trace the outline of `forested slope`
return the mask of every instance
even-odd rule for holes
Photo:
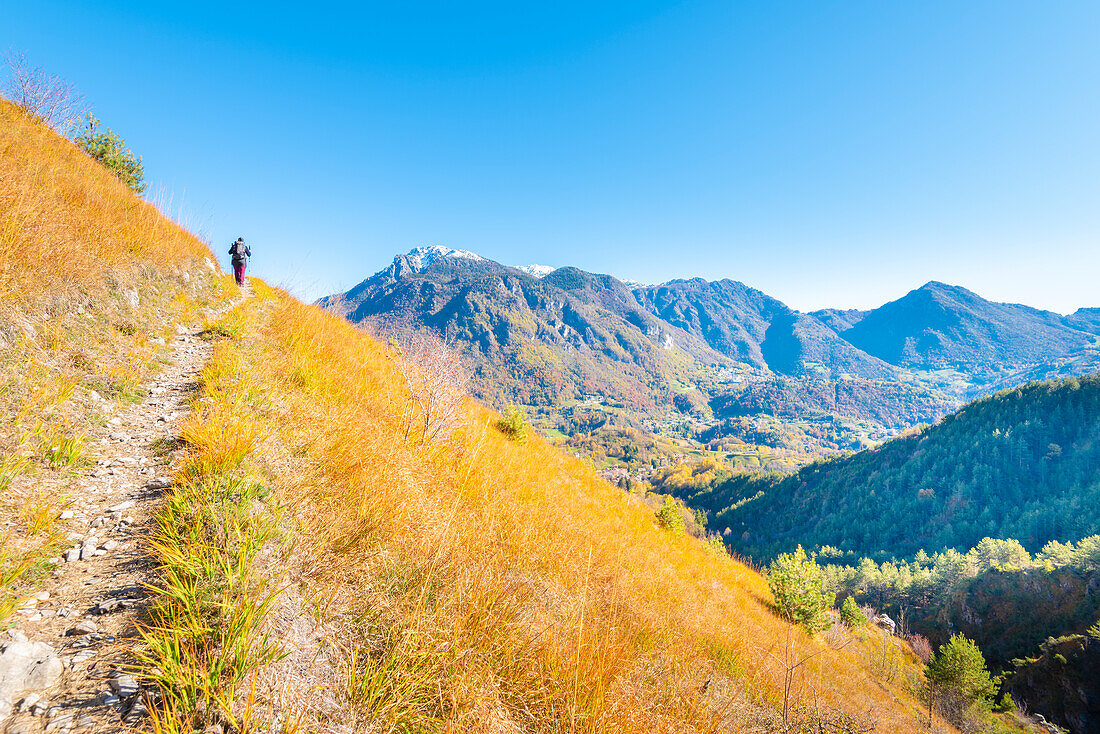
[[[1100,501],[1100,376],[1034,383],[971,403],[934,426],[844,458],[814,463],[789,476],[726,474],[705,486],[667,486],[694,506],[709,511],[713,529],[731,528],[727,540],[734,549],[759,560],[800,543],[810,548],[828,545],[863,555],[902,555],[951,547],[966,550],[984,537],[1017,538],[1033,552],[1051,540],[1075,540],[1100,532],[1100,516],[1094,511]]]

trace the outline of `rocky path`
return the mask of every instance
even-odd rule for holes
[[[171,452],[178,443],[178,429],[188,412],[187,399],[197,388],[196,377],[213,349],[193,331],[178,326],[169,365],[147,386],[148,396],[139,404],[113,406],[101,403],[108,421],[90,452],[98,458],[94,466],[77,470],[60,489],[70,500],[61,518],[67,522],[71,543],[42,590],[10,619],[14,627],[0,634],[0,716],[5,734],[28,734],[32,732],[120,732],[140,725],[147,701],[134,677],[126,672],[127,650],[136,633],[136,622],[153,599],[143,584],[149,583],[151,570],[142,536],[149,531],[160,495],[169,487]]]

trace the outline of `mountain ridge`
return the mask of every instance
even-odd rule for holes
[[[1011,387],[1035,376],[1079,375],[1097,363],[1088,353],[1100,328],[1100,308],[1083,308],[1068,317],[1019,304],[993,303],[967,289],[933,280],[876,309],[821,309],[806,314],[759,290],[733,279],[678,278],[655,285],[634,284],[574,267],[507,266],[472,252],[435,245],[396,256],[390,265],[347,291],[320,298],[317,304],[355,323],[406,324],[459,340],[475,368],[478,395],[496,405],[508,399],[548,405],[592,392],[649,409],[669,402],[676,384],[708,371],[745,366],[765,378],[780,377],[869,380],[902,385],[922,397],[940,389],[961,399],[981,393],[983,386]]]

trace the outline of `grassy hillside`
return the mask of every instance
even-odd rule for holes
[[[8,620],[24,598],[28,584],[49,573],[49,563],[66,539],[66,524],[57,518],[67,503],[77,472],[96,458],[87,432],[108,425],[115,408],[141,398],[143,383],[160,368],[176,323],[199,320],[204,309],[223,300],[223,281],[213,273],[209,250],[189,233],[162,217],[153,206],[135,197],[120,181],[44,126],[31,122],[14,106],[0,100],[0,499],[0,621]]]
[[[863,667],[868,664],[859,649],[840,653],[789,628],[767,609],[767,589],[758,574],[730,559],[715,555],[694,539],[672,537],[655,525],[651,509],[596,477],[585,466],[536,440],[517,446],[495,428],[493,415],[470,403],[448,441],[424,447],[405,442],[402,416],[407,394],[386,349],[337,319],[260,287],[261,299],[247,304],[243,339],[222,349],[207,389],[216,396],[229,384],[269,395],[254,405],[238,404],[226,430],[264,435],[302,462],[294,473],[272,476],[295,502],[305,556],[299,582],[311,593],[306,603],[328,610],[341,665],[363,665],[365,678],[350,695],[348,716],[407,722],[431,731],[447,722],[462,730],[609,731],[726,731],[773,722],[781,697],[782,666],[768,654],[791,644],[799,656],[810,654],[803,685],[817,687],[821,707],[860,719],[870,706],[891,717],[890,732],[916,727],[914,702],[907,713],[891,704]],[[251,461],[276,463],[257,438]]]
[[[667,487],[712,515],[712,527],[730,528],[729,540],[736,550],[763,559],[801,543],[808,547],[833,546],[849,553],[907,556],[921,549],[934,551],[949,547],[965,551],[985,537],[1017,538],[1034,552],[1050,540],[1077,540],[1100,532],[1100,522],[1091,510],[1100,498],[1100,375],[1031,384],[971,403],[936,425],[844,458],[814,463],[791,475],[724,475],[706,486]]]
[[[398,354],[333,316],[254,281],[255,296],[222,315],[230,283],[204,263],[209,251],[56,135],[0,103],[0,287],[3,296],[3,464],[12,480],[0,488],[11,525],[0,566],[8,599],[23,598],[47,573],[63,526],[54,503],[95,453],[81,448],[83,431],[103,429],[115,404],[130,399],[157,367],[176,324],[202,321],[218,348],[199,381],[169,490],[154,524],[139,537],[152,562],[149,581],[159,592],[129,652],[137,673],[160,690],[151,724],[159,731],[202,731],[214,723],[233,731],[675,732],[835,730],[917,732],[922,708],[911,692],[922,674],[906,647],[876,636],[850,636],[840,627],[813,639],[773,614],[766,584],[755,571],[697,541],[662,530],[645,504],[609,486],[578,461],[536,439],[517,444],[496,428],[495,415],[466,400],[435,441],[424,441]],[[34,486],[53,486],[53,498],[34,497]],[[876,669],[888,648],[893,665]]]

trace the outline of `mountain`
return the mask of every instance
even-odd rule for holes
[[[514,307],[520,290],[529,306],[524,313],[551,327],[531,330],[530,337],[549,345],[561,345],[561,328],[554,323],[563,319],[554,309],[568,306],[568,317],[581,320],[569,326],[591,347],[610,356],[617,351],[595,330],[588,311],[598,309],[601,318],[612,315],[612,327],[625,336],[633,328],[651,343],[666,349],[678,347],[700,361],[720,361],[720,356],[787,375],[801,372],[811,363],[873,379],[893,379],[895,368],[854,348],[825,323],[810,315],[795,312],[779,301],[741,283],[729,280],[710,282],[700,279],[672,281],[658,286],[629,285],[611,276],[592,274],[570,266],[552,270],[545,266],[508,267],[465,251],[431,245],[396,257],[390,266],[345,292],[323,298],[317,303],[355,322],[383,315],[412,320],[444,333],[456,325],[455,316],[467,310],[454,300],[481,298],[483,310],[493,311],[486,298],[501,297],[499,313],[487,313],[482,330],[464,329],[479,341],[482,354],[493,351],[490,334]]]
[[[712,527],[729,528],[728,542],[735,551],[761,561],[801,543],[808,548],[829,546],[861,555],[909,555],[920,549],[971,548],[985,537],[1016,538],[1035,551],[1051,540],[1074,540],[1100,533],[1100,517],[1091,509],[1100,506],[1100,374],[1089,377],[1031,384],[973,402],[932,426],[846,457],[816,462],[788,476],[728,474],[705,487],[668,487],[692,506],[712,513]]]
[[[1080,327],[1092,323],[1089,312],[1075,319],[1021,305],[991,302],[964,288],[932,281],[896,300],[869,312],[840,334],[854,346],[891,364],[916,369],[952,368],[983,378],[992,377],[1033,364],[1068,355],[1089,345],[1092,340]]]
[[[512,268],[465,251],[433,246],[397,256],[389,267],[344,292],[320,299],[319,305],[351,321],[388,328],[396,324],[421,326],[457,341],[477,368],[479,395],[538,404],[554,403],[595,392],[644,408],[667,400],[672,375],[717,365],[745,364],[766,372],[790,375],[850,375],[872,380],[896,380],[896,368],[852,346],[820,319],[794,311],[772,297],[735,281],[677,280],[657,286],[631,286],[611,276],[589,273],[576,268]]]
[[[698,337],[723,354],[732,359],[783,374],[797,374],[805,371],[807,362],[823,365],[831,372],[851,373],[861,377],[880,379],[894,378],[896,371],[892,366],[859,350],[838,336],[834,330],[813,316],[794,311],[781,302],[757,290],[732,280],[710,281],[696,278],[689,280],[675,280],[661,285],[636,288],[633,293],[645,309],[665,321]]]
[[[1100,308],[1083,308],[1067,317],[1021,305],[991,302],[962,287],[932,281],[900,298],[870,311],[827,309],[802,314],[763,292],[736,281],[674,280],[658,285],[628,284],[611,276],[588,273],[575,267],[505,266],[467,251],[431,246],[397,256],[389,267],[345,292],[323,298],[318,302],[355,323],[394,319],[455,336],[472,347],[469,351],[480,369],[505,382],[497,387],[522,399],[541,393],[550,402],[565,395],[563,374],[576,379],[588,390],[599,392],[629,384],[627,399],[640,405],[658,402],[672,362],[686,363],[656,350],[685,354],[692,367],[730,363],[747,365],[767,374],[903,382],[926,395],[922,383],[972,396],[992,388],[1011,387],[1033,379],[1085,374],[1095,369],[1094,351],[1100,346]],[[934,373],[945,368],[956,370],[965,381],[961,386]],[[541,387],[516,392],[516,380]],[[912,371],[929,376],[913,381]]]
[[[355,323],[371,324],[383,330],[399,325],[425,327],[457,343],[475,367],[475,388],[479,396],[491,403],[515,401],[531,404],[554,404],[593,393],[608,395],[639,408],[653,407],[656,396],[667,390],[665,380],[682,362],[704,364],[723,361],[723,356],[690,333],[659,320],[640,306],[626,285],[614,278],[565,267],[540,277],[462,251],[430,246],[396,257],[389,267],[344,293],[321,299],[318,305]]]

